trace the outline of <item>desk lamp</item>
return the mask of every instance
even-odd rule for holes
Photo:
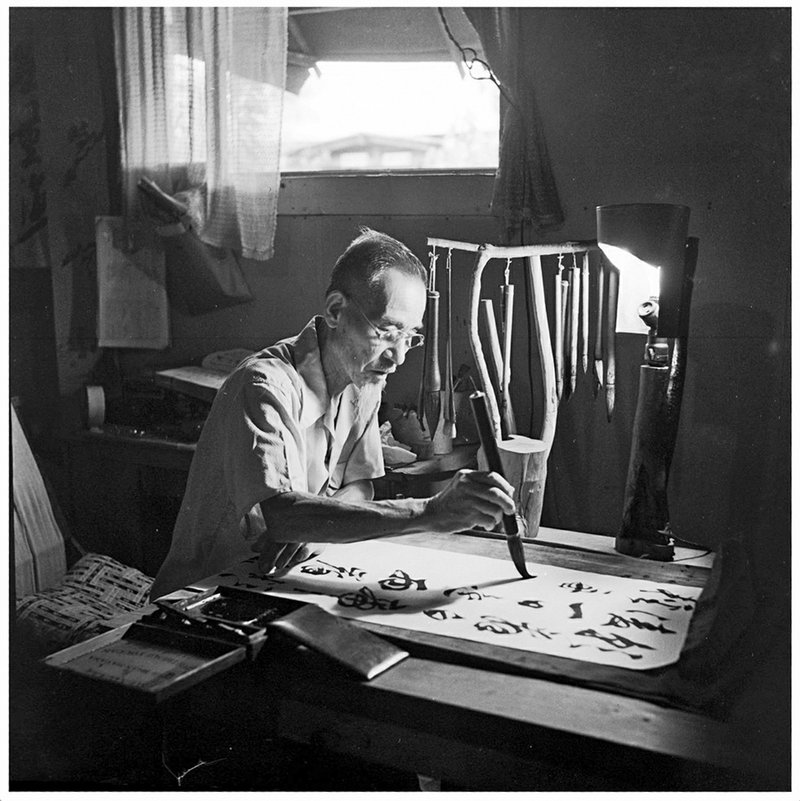
[[[644,361],[640,368],[639,386],[624,499],[622,523],[615,541],[615,549],[623,554],[663,561],[671,561],[674,553],[667,498],[667,485],[677,432],[686,366],[688,323],[698,240],[687,237],[690,209],[684,206],[665,204],[628,204],[596,207],[598,245],[608,260],[619,270],[622,287],[626,274],[647,275],[652,279],[649,297],[643,297],[638,308],[638,316],[647,328]]]

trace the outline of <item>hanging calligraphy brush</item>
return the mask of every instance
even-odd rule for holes
[[[572,256],[573,264],[570,274],[570,335],[569,340],[570,346],[569,361],[570,395],[575,394],[577,379],[578,343],[580,288],[581,275],[574,252]]]
[[[596,317],[594,351],[594,383],[593,394],[596,399],[599,390],[604,384],[603,342],[604,296],[604,280],[605,276],[602,255],[597,266],[596,307]]]
[[[432,441],[439,423],[441,411],[441,378],[439,364],[439,292],[435,290],[436,270],[436,255],[434,251],[432,258],[427,296],[426,317],[426,338],[425,361],[423,369],[423,376],[424,394],[422,400],[423,407],[422,414]]]
[[[554,286],[554,345],[557,399],[561,400],[563,389],[564,366],[563,361],[563,335],[564,313],[562,305],[562,281],[561,277],[563,269],[563,255],[559,254]]]
[[[427,395],[427,367],[429,359],[430,343],[430,319],[427,312],[428,306],[428,302],[426,299],[425,333],[426,333],[423,349],[423,365],[417,404],[418,412],[418,418],[422,429],[426,430],[426,422],[425,407]],[[435,274],[436,262],[438,258],[435,244],[429,254],[429,264],[426,290],[429,294],[432,287],[432,278]]]
[[[588,369],[589,316],[589,254],[587,250],[582,256],[581,279],[581,317],[582,355],[582,369],[585,375]]]
[[[514,287],[510,282],[510,270],[511,258],[506,260],[502,292],[502,332],[503,342],[501,388],[501,426],[503,439],[508,439],[510,435],[516,433],[516,428],[511,404],[510,391],[511,367],[511,350],[513,318]]]
[[[428,294],[427,317],[430,343],[425,368],[425,382],[426,390],[424,414],[427,427],[432,439],[436,433],[441,413],[441,377],[439,365],[439,342],[438,337],[439,315],[439,293],[431,290]]]
[[[452,249],[448,249],[445,268],[446,313],[445,374],[446,385],[445,396],[445,410],[444,435],[452,440],[456,437],[456,418],[454,388],[454,381],[452,357]]]
[[[567,360],[567,351],[570,317],[568,316],[570,285],[569,276],[569,272],[566,272],[567,277],[560,280],[561,286],[561,318],[562,322],[561,329],[561,340],[559,347],[561,352],[560,371],[560,379],[562,390],[562,396],[568,392],[569,383],[565,383],[565,364]]]
[[[606,365],[605,388],[607,419],[610,423],[615,403],[615,357],[616,325],[618,301],[619,273],[617,268],[609,262],[608,267],[608,285],[606,331]]]

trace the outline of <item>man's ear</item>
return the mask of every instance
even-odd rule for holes
[[[328,294],[326,300],[324,318],[329,328],[333,329],[337,328],[342,310],[344,307],[346,299],[342,292],[335,290]]]

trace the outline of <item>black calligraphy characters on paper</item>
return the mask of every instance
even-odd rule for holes
[[[653,631],[665,634],[675,634],[676,630],[666,628],[663,624],[668,618],[652,615],[662,622],[654,623],[648,620],[641,620],[634,617],[626,617],[617,613],[611,612],[609,615],[609,620],[602,625],[607,626],[621,628],[635,628],[641,630]],[[653,614],[637,610],[625,610],[633,614]]]
[[[457,596],[466,600],[477,601],[488,599],[500,599],[500,596],[490,594],[479,591],[477,585],[471,585],[462,587],[446,589],[443,593],[444,597]]]
[[[348,607],[366,611],[378,610],[383,611],[391,610],[393,611],[405,608],[405,606],[395,599],[390,600],[378,597],[369,587],[365,586],[354,592],[350,592],[342,594],[338,596],[338,604],[343,607]]]
[[[682,610],[687,611],[692,611],[697,603],[695,598],[681,596],[660,587],[654,590],[642,590],[642,593],[653,593],[660,597],[652,598],[632,598],[632,603],[654,604],[662,606],[672,611]]]
[[[300,568],[300,572],[309,575],[327,576],[332,575],[339,579],[354,578],[359,581],[366,575],[366,571],[358,567],[346,567],[333,565],[323,561],[318,558],[314,564],[308,565],[304,565]]]
[[[482,584],[477,572],[445,584],[447,573],[428,568],[426,562],[404,563],[400,557],[393,564],[383,561],[369,562],[365,555],[330,557],[331,561],[316,559],[303,563],[278,579],[270,575],[260,579],[259,589],[284,593],[302,593],[333,597],[340,614],[355,617],[386,614],[385,623],[510,647],[640,669],[662,662],[678,647],[696,600],[690,588],[645,582],[638,584],[621,576],[622,586],[600,575],[554,569],[523,589],[492,580],[490,573]],[[248,588],[259,577],[246,571],[257,569],[254,563],[227,577]]]
[[[473,625],[479,631],[487,631],[495,634],[504,635],[511,635],[525,633],[535,638],[544,638],[549,640],[559,636],[560,632],[554,631],[549,631],[542,627],[532,627],[527,622],[515,623],[499,617],[491,615],[482,615],[479,621]]]
[[[431,609],[427,610],[423,610],[423,614],[432,619],[440,621],[451,620],[463,620],[464,617],[454,612],[442,609]]]
[[[338,604],[345,607],[350,607],[366,611],[377,610],[383,611],[407,608],[396,599],[387,599],[379,596],[369,588],[365,586],[355,593],[345,593],[338,596]],[[426,580],[413,578],[405,571],[398,569],[391,573],[388,577],[378,580],[379,589],[392,592],[421,591],[427,591]]]
[[[393,572],[388,578],[379,580],[378,583],[381,588],[385,590],[398,591],[405,591],[413,588],[418,591],[423,591],[427,590],[426,583],[426,579],[413,579],[405,571],[398,569]]]
[[[579,636],[596,639],[604,643],[610,647],[605,647],[598,645],[597,650],[605,652],[615,652],[622,653],[634,660],[642,659],[642,654],[631,651],[636,648],[653,651],[654,647],[643,643],[634,641],[618,634],[602,634],[593,629],[586,629],[576,632],[576,636]],[[581,644],[571,644],[570,648],[581,647]]]
[[[561,588],[568,589],[573,593],[587,593],[591,594],[600,592],[599,589],[590,585],[587,585],[580,581],[574,582],[566,582],[559,585]],[[610,594],[611,590],[607,590],[602,593],[606,595]]]

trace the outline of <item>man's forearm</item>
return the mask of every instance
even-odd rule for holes
[[[343,490],[340,497],[322,497],[301,492],[287,492],[260,503],[267,529],[265,536],[272,544],[278,543],[347,542],[410,533],[445,533],[463,531],[476,527],[490,529],[499,522],[503,514],[514,514],[513,487],[502,477],[497,474],[471,470],[459,470],[443,489],[431,498],[390,500],[351,500]]]
[[[301,492],[287,492],[261,503],[261,508],[271,540],[280,542],[348,542],[393,535],[429,531],[432,527],[426,512],[429,499],[371,500],[355,501],[337,497],[329,498]]]

